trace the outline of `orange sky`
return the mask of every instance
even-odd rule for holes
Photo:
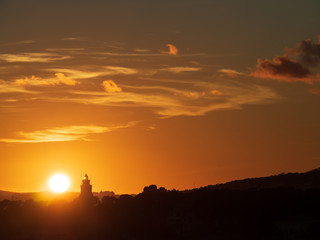
[[[303,171],[319,167],[320,127],[320,54],[318,1],[291,1],[260,3],[255,2],[187,0],[180,4],[176,2],[117,1],[64,1],[46,2],[35,0],[23,2],[4,0],[0,5],[0,130],[1,176],[0,189],[11,191],[37,191],[48,190],[47,181],[54,173],[63,173],[71,178],[71,191],[79,191],[82,176],[87,172],[92,181],[94,191],[107,190],[119,193],[139,193],[145,185],[155,184],[168,188],[185,189],[242,178],[262,176],[291,171]]]

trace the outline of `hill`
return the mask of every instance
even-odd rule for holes
[[[220,189],[239,190],[256,189],[279,188],[293,188],[302,190],[313,189],[320,189],[320,168],[319,168],[303,173],[283,173],[276,175],[266,177],[250,178],[239,180],[231,181],[223,184],[209,185],[208,187],[212,189]]]

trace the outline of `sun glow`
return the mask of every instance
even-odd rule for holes
[[[49,186],[52,191],[59,193],[64,192],[68,189],[70,185],[70,182],[67,176],[61,174],[57,174],[57,175],[52,176],[49,181]]]

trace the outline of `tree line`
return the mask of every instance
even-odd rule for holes
[[[13,201],[5,200],[0,203],[0,239],[69,239],[107,239],[111,240],[142,239],[244,239],[320,239],[320,189],[301,190],[293,188],[252,189],[241,190],[215,189],[208,187],[186,191],[170,190],[155,185],[151,185],[144,188],[143,192],[135,196],[127,195],[122,195],[118,197],[106,196],[99,200],[98,198],[86,199],[79,198],[71,202],[59,201],[47,203],[30,200],[24,201]]]

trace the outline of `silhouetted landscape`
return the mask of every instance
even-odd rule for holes
[[[292,173],[276,175],[268,177],[248,179],[183,191],[170,190],[152,185],[145,187],[141,193],[135,196],[131,195],[115,195],[108,192],[105,196],[94,194],[90,196],[83,196],[70,201],[60,199],[48,202],[31,200],[4,200],[0,202],[0,229],[1,239],[320,239],[320,187],[319,183],[320,175],[320,170],[316,169],[305,173]],[[2,196],[9,193],[2,192]]]
[[[0,191],[0,201],[5,200],[14,200],[18,201],[20,200],[24,201],[26,200],[45,201],[62,200],[71,201],[79,197],[79,192],[69,192],[58,194],[51,192],[45,191],[47,192],[31,192],[21,193],[5,191]],[[93,195],[100,199],[101,199],[105,196],[111,196],[118,197],[120,196],[114,193],[115,192],[107,191],[103,191],[99,192],[94,192]]]
[[[143,0],[65,0],[61,1],[37,0],[0,0],[0,240],[320,240],[320,110],[320,0],[276,0],[260,1],[254,0],[163,0],[159,1]]]

